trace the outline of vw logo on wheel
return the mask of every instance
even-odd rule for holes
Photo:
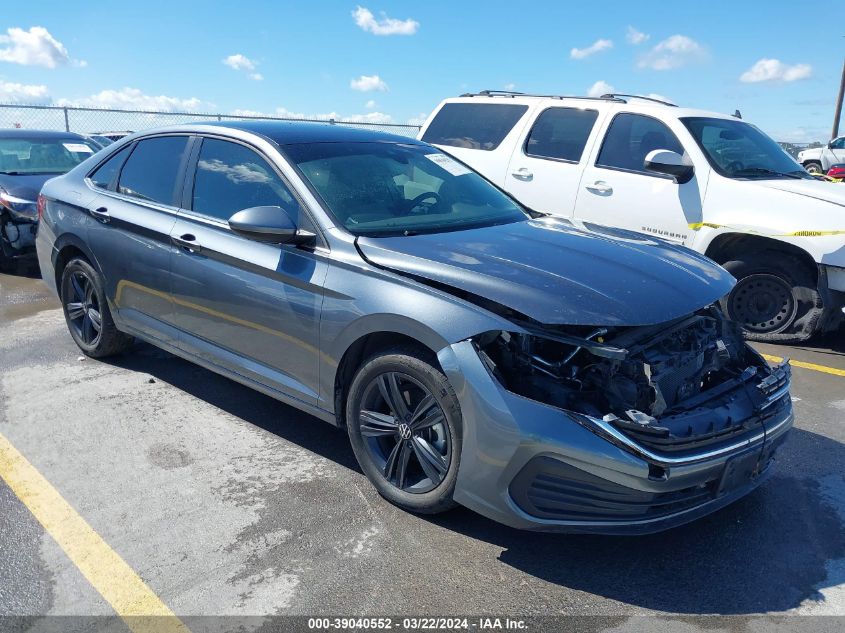
[[[398,427],[399,433],[402,440],[408,440],[412,437],[412,432],[410,426],[406,423],[400,423]]]

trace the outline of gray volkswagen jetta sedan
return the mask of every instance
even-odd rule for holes
[[[529,211],[460,162],[425,143],[383,133],[315,123],[233,122],[163,128],[126,137],[45,186],[39,200],[38,255],[44,278],[61,299],[70,333],[85,354],[99,358],[126,351],[137,337],[346,429],[362,471],[386,499],[410,511],[435,514],[459,503],[504,524],[526,529],[616,533],[649,533],[690,521],[740,498],[763,481],[793,421],[788,364],[772,368],[744,342],[739,328],[724,317],[718,303],[735,282],[724,270],[698,254],[647,236],[564,221]]]

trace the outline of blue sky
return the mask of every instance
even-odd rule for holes
[[[746,118],[781,140],[820,140],[828,136],[845,47],[842,15],[783,1],[728,3],[565,2],[431,1],[411,3],[382,0],[298,2],[188,2],[148,0],[142,3],[43,1],[18,2],[0,18],[0,101],[73,103],[129,108],[326,115],[405,123],[429,112],[442,98],[485,88],[581,95],[611,85],[616,91],[662,95],[682,105],[732,112],[738,107]]]

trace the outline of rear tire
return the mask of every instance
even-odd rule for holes
[[[366,360],[356,373],[348,391],[346,411],[347,428],[351,444],[361,469],[382,496],[392,503],[408,511],[424,514],[436,514],[450,509],[456,505],[453,500],[462,446],[462,417],[457,397],[446,377],[430,358],[411,347],[401,347],[378,354]]]
[[[823,175],[824,173],[821,163],[815,161],[811,161],[804,164],[805,169],[809,174],[814,175]]]
[[[806,341],[818,332],[823,323],[824,307],[812,273],[804,263],[796,258],[781,253],[765,252],[756,253],[722,264],[738,281],[736,285],[722,301],[722,308],[729,318],[739,323],[745,328],[746,338],[756,341],[767,342],[793,343]]]
[[[100,274],[84,258],[78,257],[70,260],[62,272],[60,288],[60,296],[66,320],[70,334],[83,353],[91,358],[103,358],[124,352],[132,345],[133,339],[116,328],[107,303]]]

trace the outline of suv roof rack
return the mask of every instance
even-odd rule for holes
[[[602,99],[613,99],[630,98],[639,99],[673,107],[678,107],[677,104],[652,97],[632,94],[614,93],[608,93],[601,96]]]
[[[624,99],[620,98],[623,95],[603,95],[599,97],[578,96],[566,95],[534,94],[503,90],[483,90],[477,93],[465,93],[458,96],[463,97],[491,97],[495,96],[506,97],[537,97],[542,98],[565,99],[600,100],[622,103],[626,103]]]

